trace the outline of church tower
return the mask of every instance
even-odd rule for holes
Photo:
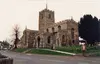
[[[42,31],[47,27],[55,23],[54,12],[54,11],[48,9],[46,4],[46,8],[43,10],[39,12],[39,31]]]

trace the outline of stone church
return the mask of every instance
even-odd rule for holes
[[[33,30],[27,29],[27,26],[26,28],[23,32],[23,36],[21,37],[20,41],[17,46],[20,48],[50,48],[54,46],[60,47],[61,46],[77,45],[78,43],[78,23],[72,19],[69,19],[65,20],[55,23],[55,15],[54,11],[50,10],[47,8],[45,8],[45,9],[39,12],[39,30],[37,31],[38,30]]]

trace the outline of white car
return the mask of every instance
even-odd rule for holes
[[[7,50],[7,48],[2,48],[5,50]]]

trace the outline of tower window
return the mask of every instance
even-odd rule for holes
[[[54,26],[52,29],[52,32],[54,32]]]
[[[49,14],[49,20],[51,18],[51,14]]]
[[[43,14],[41,14],[41,18],[43,19]]]
[[[72,28],[71,31],[72,39],[74,39],[74,28]]]

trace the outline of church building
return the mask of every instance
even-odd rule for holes
[[[38,30],[33,30],[27,29],[27,26],[26,28],[23,32],[23,36],[21,37],[20,41],[17,46],[20,48],[50,48],[54,46],[59,47],[64,46],[77,45],[78,43],[78,39],[79,41],[78,36],[78,24],[77,22],[72,19],[74,18],[63,20],[64,21],[60,21],[56,23],[55,22],[55,15],[54,11],[50,10],[46,7],[46,8],[39,12],[39,30],[37,31]]]

